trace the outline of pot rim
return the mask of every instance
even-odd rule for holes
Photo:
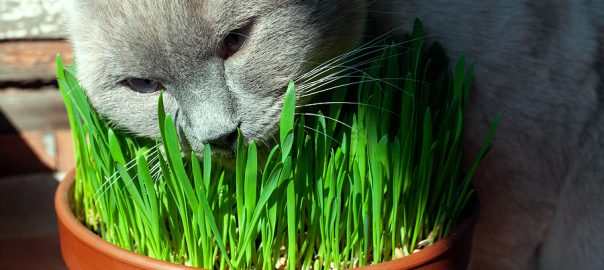
[[[104,240],[92,232],[77,220],[72,210],[69,205],[69,196],[70,190],[75,180],[75,168],[68,172],[59,185],[55,194],[55,207],[58,221],[63,224],[68,231],[79,238],[81,242],[98,252],[106,255],[118,261],[144,269],[172,269],[176,270],[189,269],[199,269],[167,262],[155,259],[126,250],[110,243]]]
[[[467,231],[472,229],[478,213],[477,207],[475,205],[467,217],[463,217],[451,233],[435,243],[415,253],[396,259],[376,264],[355,268],[357,270],[388,270],[415,269],[427,265],[438,260],[438,258],[445,257],[447,253],[452,252],[459,241],[460,242],[467,235],[471,236]]]
[[[191,269],[202,269],[166,262],[129,251],[108,242],[92,232],[77,220],[72,210],[69,205],[69,196],[70,190],[75,180],[75,168],[68,172],[59,185],[55,194],[55,206],[58,222],[62,223],[68,231],[79,238],[83,243],[96,251],[122,262],[145,269],[172,269],[176,270]],[[469,217],[463,218],[453,231],[449,235],[430,246],[425,248],[420,251],[401,258],[377,264],[359,267],[353,269],[364,270],[412,269],[426,264],[442,256],[451,251],[454,246],[467,235],[467,231],[472,229],[474,221],[477,216],[477,207],[475,206]]]

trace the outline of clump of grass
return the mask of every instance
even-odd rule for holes
[[[203,160],[192,154],[189,160],[182,157],[173,119],[164,112],[162,98],[157,101],[161,136],[154,140],[132,137],[115,131],[95,112],[77,81],[73,67],[64,68],[59,57],[57,62],[59,83],[72,128],[77,158],[76,179],[74,190],[74,211],[85,225],[109,242],[131,251],[174,263],[210,269],[324,268],[361,266],[390,260],[436,242],[453,230],[473,193],[470,182],[477,165],[486,153],[495,125],[489,132],[485,143],[471,169],[464,175],[461,170],[463,117],[471,84],[471,69],[467,72],[464,58],[460,59],[452,74],[424,56],[439,49],[435,46],[425,49],[419,22],[404,52],[397,46],[382,46],[376,60],[357,73],[359,80],[352,83],[336,81],[336,85],[347,85],[326,92],[331,102],[320,112],[296,111],[295,84],[291,83],[286,93],[280,125],[279,144],[262,156],[255,142],[245,145],[240,133],[234,168],[223,167],[213,160],[210,145],[204,148]],[[310,91],[307,96],[325,91]]]

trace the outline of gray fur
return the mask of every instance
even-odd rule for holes
[[[142,1],[122,0],[84,1],[75,5],[71,29],[77,57],[79,77],[95,107],[116,125],[139,135],[154,136],[159,133],[156,118],[158,94],[142,95],[129,90],[119,82],[127,78],[143,78],[161,81],[169,89],[165,94],[166,111],[179,117],[178,124],[197,153],[202,153],[203,143],[239,125],[247,140],[270,141],[278,123],[284,87],[290,79],[303,72],[308,63],[349,50],[360,41],[364,26],[363,13],[356,13],[352,21],[333,20],[342,16],[350,1],[243,1],[155,0]],[[225,61],[216,55],[218,43],[231,30],[239,27],[252,19],[256,21],[248,42],[239,53]]]
[[[440,0],[314,0],[255,0],[241,1],[193,0],[85,0],[76,5],[71,28],[79,64],[79,76],[96,108],[118,126],[140,135],[153,136],[158,130],[155,117],[157,95],[139,95],[117,84],[127,76],[157,79],[167,84],[166,105],[168,111],[179,116],[178,124],[196,152],[201,152],[202,143],[239,123],[247,139],[269,142],[277,126],[284,85],[290,79],[300,77],[313,68],[311,63],[337,55],[360,43],[367,15],[377,21],[378,29],[367,30],[378,34],[394,29],[408,31],[416,16],[423,20],[430,35],[443,43],[454,59],[463,52],[477,63],[475,86],[467,118],[466,146],[470,155],[475,153],[493,116],[505,110],[505,119],[497,132],[493,150],[482,165],[476,182],[481,204],[481,212],[475,233],[471,269],[603,269],[604,239],[604,175],[604,119],[604,2],[597,0],[521,0],[499,1],[469,0],[462,1]],[[215,56],[215,46],[223,35],[251,18],[257,20],[246,48],[225,62]]]

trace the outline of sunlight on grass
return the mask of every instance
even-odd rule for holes
[[[440,49],[437,45],[425,48],[419,23],[406,46],[384,46],[376,52],[378,59],[365,66],[358,83],[348,84],[349,77],[339,80],[332,85],[346,85],[323,93],[332,103],[316,111],[296,110],[296,87],[292,81],[287,91],[280,123],[279,145],[262,152],[255,143],[245,145],[240,132],[234,168],[227,168],[212,160],[210,145],[205,146],[202,161],[195,155],[183,160],[173,119],[164,112],[162,97],[157,104],[161,134],[156,140],[131,137],[109,128],[106,122],[95,112],[77,81],[73,67],[64,68],[60,58],[57,62],[58,80],[72,128],[77,159],[74,212],[86,226],[109,242],[129,250],[174,263],[211,269],[266,269],[287,265],[287,269],[361,266],[391,260],[401,252],[406,255],[421,247],[420,240],[432,245],[453,230],[473,193],[470,182],[477,165],[487,152],[490,139],[501,116],[497,118],[474,165],[466,175],[461,171],[463,116],[471,84],[471,70],[467,72],[464,58],[460,59],[452,74],[426,56]]]

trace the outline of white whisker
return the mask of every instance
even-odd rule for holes
[[[338,123],[358,133],[359,133],[359,131],[350,125],[344,122],[334,118],[322,115],[310,113],[296,113],[296,115],[311,116],[319,118],[323,117],[324,118]]]
[[[295,107],[298,108],[303,108],[316,106],[327,105],[339,105],[337,104],[346,105],[360,105],[385,111],[400,118],[400,115],[392,111],[379,106],[364,103],[356,102],[318,102],[320,103],[316,103],[301,105]]]
[[[382,42],[392,35],[395,31],[399,30],[401,28],[395,28],[383,34],[364,44],[350,51],[335,57],[327,61],[326,61],[319,66],[317,68],[331,64],[331,63],[347,57],[348,56],[366,49],[372,48],[375,44]]]
[[[394,44],[388,45],[384,45],[368,46],[364,45],[351,51],[336,57],[332,59],[327,61],[310,71],[300,77],[294,81],[298,82],[304,80],[310,80],[323,74],[333,69],[332,63],[336,63],[341,60],[343,60],[352,55],[363,53],[361,55],[357,55],[351,58],[340,64],[343,65],[349,63],[358,59],[374,53],[380,50],[387,48],[392,48],[401,46],[412,42],[418,40],[424,39],[430,35],[424,35],[424,36],[406,41]],[[369,51],[362,53],[364,51],[369,49],[373,49]]]
[[[112,176],[108,177],[105,178],[105,182],[99,188],[92,197],[93,198],[97,198],[94,200],[95,204],[96,204],[101,197],[118,181],[119,177],[119,172],[116,171]],[[148,150],[144,153],[143,154],[147,158],[152,155],[156,155],[158,151],[158,147],[154,146]],[[125,164],[124,168],[125,167],[127,171],[128,171],[136,166],[136,159],[132,159],[132,160]]]
[[[333,137],[327,134],[326,133],[316,129],[314,129],[305,125],[304,124],[304,128],[320,134],[325,136],[331,139],[337,144],[341,143]]]
[[[348,67],[337,72],[329,75],[313,82],[304,84],[299,88],[303,92],[307,90],[308,89],[319,89],[324,86],[329,84],[330,83],[343,78],[352,77],[351,75],[356,73],[358,72],[363,74],[367,76],[368,77],[372,78],[372,76],[371,76],[364,71],[357,69],[356,66]],[[338,75],[340,74],[348,70],[348,69],[352,69],[355,70],[344,75]]]
[[[323,89],[319,91],[310,92],[301,96],[304,98],[316,95],[322,93],[326,92],[339,88],[353,85],[357,85],[362,83],[375,82],[379,82],[382,80],[378,79],[365,79],[365,80],[348,83],[336,86]],[[397,87],[395,87],[404,93],[406,92],[404,90]],[[378,87],[382,88],[379,84]]]

